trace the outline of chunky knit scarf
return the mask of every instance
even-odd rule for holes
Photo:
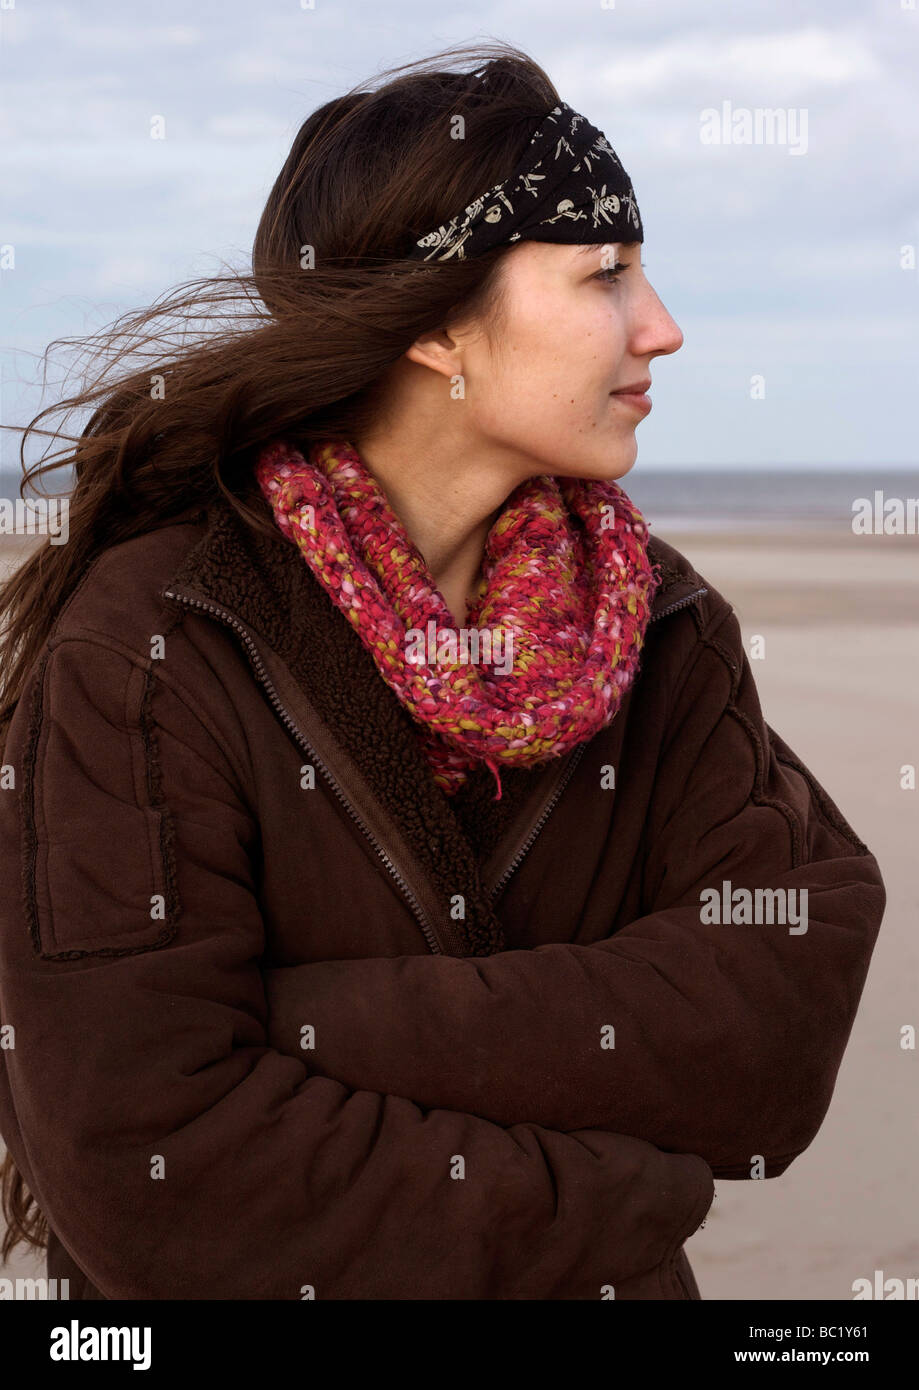
[[[501,797],[499,765],[530,766],[561,755],[610,723],[636,674],[653,593],[661,579],[646,557],[647,527],[640,513],[617,483],[540,475],[525,481],[512,492],[486,538],[479,592],[468,606],[468,628],[459,629],[422,556],[393,511],[379,484],[351,443],[335,440],[313,445],[307,457],[279,439],[264,447],[256,464],[256,478],[282,532],[297,544],[315,575],[356,630],[380,672],[415,721],[435,781],[448,796],[460,789],[470,770],[483,762],[493,771]]]

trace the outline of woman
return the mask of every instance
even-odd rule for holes
[[[150,362],[70,402],[100,402],[76,448],[69,546],[42,547],[4,591],[10,646],[3,714],[16,794],[0,797],[0,870],[9,885],[0,934],[0,1000],[16,1042],[1,1053],[0,1128],[9,1150],[4,1186],[9,1237],[48,1243],[48,1270],[80,1298],[699,1299],[683,1246],[711,1207],[715,1178],[777,1177],[812,1140],[828,1108],[884,908],[877,862],[809,771],[764,720],[731,605],[648,528],[616,481],[633,465],[651,360],[678,350],[683,337],[643,274],[635,194],[612,148],[522,52],[496,44],[456,73],[456,49],[325,105],[305,122],[267,203],[233,320],[212,339],[164,352],[146,314],[133,321]],[[196,316],[226,295],[221,277],[171,305]]]

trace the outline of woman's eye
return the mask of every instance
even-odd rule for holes
[[[601,279],[605,283],[611,284],[616,283],[619,276],[623,271],[628,269],[633,263],[619,263],[613,267],[603,268],[594,278]],[[642,269],[647,263],[641,262]]]

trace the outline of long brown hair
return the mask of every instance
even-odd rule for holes
[[[0,590],[0,636],[7,646],[0,681],[0,754],[25,681],[63,606],[92,562],[110,546],[200,512],[219,493],[255,528],[272,524],[247,501],[255,455],[266,440],[283,434],[303,447],[323,437],[357,437],[374,418],[385,374],[415,338],[463,313],[494,326],[503,305],[499,270],[506,246],[467,261],[421,262],[406,259],[413,240],[440,225],[513,171],[538,120],[560,101],[543,68],[509,43],[452,46],[426,59],[382,71],[369,89],[364,83],[317,109],[302,125],[267,200],[255,237],[250,274],[231,269],[185,282],[144,309],[128,312],[101,333],[78,339],[55,339],[48,348],[75,342],[103,360],[103,368],[76,393],[43,410],[20,432],[21,491],[52,469],[74,467],[66,546],[43,541]],[[7,1229],[0,1251],[3,1261],[20,1240],[42,1249],[47,1243],[48,1223],[7,1153],[0,1180]],[[80,435],[38,427],[47,416],[94,409]],[[24,445],[31,434],[68,441],[63,448],[27,467]]]

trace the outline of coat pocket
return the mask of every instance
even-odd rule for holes
[[[70,641],[52,650],[37,673],[30,704],[29,736],[23,763],[21,811],[24,894],[32,941],[37,953],[48,960],[131,953],[164,945],[174,935],[175,903],[166,863],[170,826],[166,807],[156,804],[152,738],[145,713],[152,674],[119,654],[94,644]]]

